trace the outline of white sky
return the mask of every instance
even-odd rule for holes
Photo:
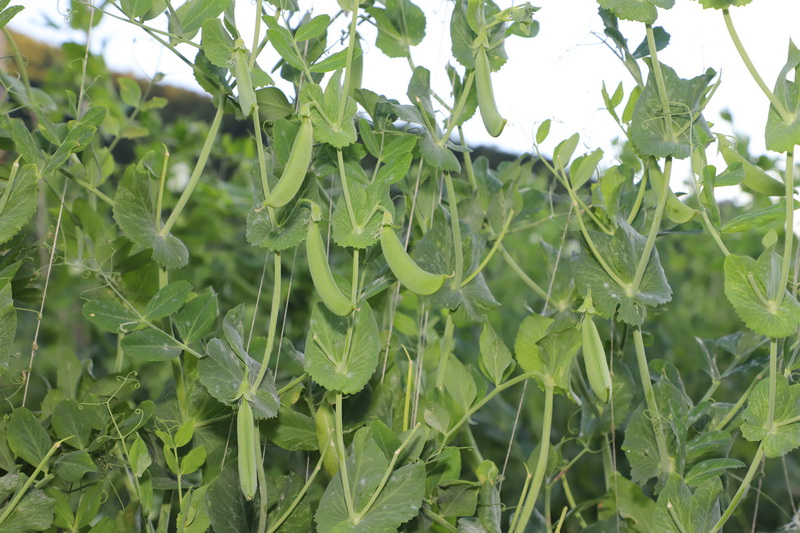
[[[521,153],[532,149],[532,138],[539,124],[550,117],[555,122],[542,151],[549,153],[557,142],[579,131],[585,149],[603,148],[608,156],[612,156],[611,139],[621,134],[604,109],[600,89],[603,80],[611,93],[621,80],[628,92],[634,85],[624,67],[601,41],[603,27],[594,0],[541,0],[536,18],[541,24],[540,34],[531,40],[513,37],[505,41],[509,62],[492,77],[499,110],[510,122],[498,140],[487,136],[477,115],[465,125],[465,134],[470,144],[493,144],[508,152]],[[747,73],[728,36],[720,11],[702,9],[695,1],[677,0],[676,8],[660,12],[656,25],[663,25],[672,36],[669,47],[658,55],[661,61],[673,67],[684,79],[700,75],[710,66],[722,74],[722,84],[709,105],[705,118],[718,123],[717,131],[726,129],[719,119],[719,110],[732,109],[737,130],[753,136],[752,148],[759,153],[763,150],[763,132],[769,103]],[[748,52],[768,85],[772,86],[785,60],[790,38],[800,43],[800,0],[755,0],[751,5],[732,9],[733,19]],[[197,89],[188,67],[134,26],[106,17],[92,35],[93,51],[103,51],[108,65],[115,70],[148,77],[159,71],[166,75],[165,82]],[[431,69],[433,89],[446,97],[450,87],[443,70],[450,58],[449,19],[452,4],[444,0],[414,0],[427,13],[426,39],[412,51],[414,63]],[[374,45],[374,30],[364,26],[365,58],[363,86],[403,102],[410,71],[405,59],[387,59]],[[70,39],[82,41],[82,33],[45,26],[46,19],[64,27],[69,0],[21,0],[28,8],[13,20],[10,27],[55,44]],[[250,44],[255,4],[252,0],[239,1],[235,12],[246,43]],[[644,37],[644,24],[621,21],[621,28],[633,50]],[[333,13],[338,9],[335,0],[301,0],[301,7],[312,7],[315,14]],[[270,51],[259,56],[259,64],[269,72],[278,58]],[[147,23],[166,30],[166,18],[162,16]],[[339,36],[340,24],[329,30],[329,42]],[[498,0],[500,7],[512,6],[512,0]],[[185,45],[183,52],[193,58],[192,48]],[[680,184],[686,176],[674,176]]]

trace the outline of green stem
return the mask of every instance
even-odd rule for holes
[[[344,196],[352,228],[356,231],[360,229],[357,223],[352,205],[349,189],[342,152],[341,149],[337,149],[337,157],[340,176]]]
[[[20,502],[23,497],[33,484],[35,479],[42,470],[52,456],[67,439],[63,439],[54,443],[39,463],[34,471],[17,493],[14,496],[9,503],[4,506],[3,512],[0,516],[0,524],[3,524],[8,518]]]
[[[751,76],[756,83],[769,100],[771,104],[776,110],[782,120],[786,121],[789,115],[786,109],[777,97],[768,87],[759,74],[744,47],[733,24],[733,22],[728,9],[723,9],[723,15],[728,32],[738,53]]]
[[[650,228],[643,252],[638,264],[633,280],[628,289],[628,295],[632,297],[637,294],[647,266],[649,262],[663,216],[668,195],[672,168],[672,156],[667,156],[665,163],[662,188],[659,194],[656,210]]]
[[[359,282],[358,278],[359,272],[359,249],[355,248],[353,251],[353,262],[351,282],[351,301],[354,307],[355,307],[358,301],[359,289]]]
[[[567,479],[566,474],[562,478],[562,485],[564,489],[564,493],[570,507],[575,509],[575,513],[582,528],[587,528],[588,524],[582,515],[579,509],[577,509],[577,504],[572,493],[570,486]]]
[[[612,482],[616,473],[614,466],[612,453],[608,435],[607,433],[603,435],[602,448],[602,458],[605,481],[605,486],[607,491],[612,490]]]
[[[460,228],[460,221],[458,216],[457,199],[450,172],[444,174],[445,181],[449,205],[454,248],[455,262],[455,273],[451,282],[451,287],[456,291],[462,287],[463,265],[464,261]]]
[[[472,192],[477,191],[478,185],[474,170],[470,153],[468,151],[463,154],[465,168]],[[458,129],[461,146],[465,148],[468,148],[463,131],[463,127],[459,124]]]
[[[527,473],[518,501],[515,507],[515,511],[508,529],[509,532],[514,531],[519,520],[520,516],[520,511],[522,507],[529,490],[532,477],[532,475],[528,469],[527,464],[523,463],[526,469]]]
[[[751,393],[757,384],[763,379],[764,375],[767,371],[767,369],[763,369],[755,378],[746,390],[740,397],[734,406],[731,407],[726,415],[714,428],[715,431],[723,430],[727,425],[736,415],[746,403]]]
[[[786,203],[785,240],[783,258],[781,272],[781,278],[780,289],[776,301],[779,308],[786,292],[791,262],[794,233],[794,201],[793,180],[794,158],[794,148],[787,153],[785,177],[785,195]]]
[[[499,250],[505,261],[523,282],[527,285],[543,299],[547,299],[548,295],[538,284],[527,275],[509,253],[504,246],[500,245]]]
[[[337,124],[341,124],[343,119],[348,96],[350,93],[350,81],[352,73],[352,64],[355,45],[359,5],[359,0],[352,0],[352,14],[349,31],[349,37],[345,70],[345,76],[343,84],[344,91],[342,97],[339,102]]]
[[[635,328],[633,334],[638,366],[646,402],[658,448],[660,468],[663,474],[667,474],[671,473],[673,468],[672,459],[669,454],[665,435],[662,427],[660,415],[649,373],[649,369],[644,348],[641,329]]]
[[[554,385],[551,383],[545,383],[545,403],[543,417],[541,438],[539,448],[539,454],[536,468],[530,490],[526,496],[525,501],[518,518],[515,517],[516,524],[514,529],[514,533],[524,533],[534,509],[544,479],[549,451],[553,409]]]
[[[288,384],[278,389],[277,394],[280,396],[301,382],[308,376],[304,373],[290,381]]]
[[[475,75],[475,69],[468,71],[461,94],[454,110],[449,119],[447,129],[438,143],[440,146],[444,146],[452,133],[468,99],[469,94]]]
[[[447,521],[444,517],[432,511],[427,505],[423,504],[422,508],[422,512],[437,524],[443,528],[450,533],[457,533],[458,529]]]
[[[21,156],[19,156],[13,163],[11,167],[9,178],[6,182],[5,187],[2,198],[0,198],[0,215],[4,212],[6,206],[16,179],[19,167],[19,163]]]
[[[763,444],[760,445],[740,486],[727,508],[715,525],[709,531],[709,533],[715,533],[721,529],[733,513],[737,508],[740,501],[748,490],[751,482],[764,456]]]
[[[273,349],[277,327],[277,322],[280,311],[282,269],[281,268],[281,254],[277,252],[273,254],[274,258],[274,275],[271,306],[268,329],[267,343],[265,349],[260,370],[252,389],[257,391],[265,376],[267,371]]]
[[[262,2],[255,2],[256,11],[255,16],[255,25],[252,45],[251,46],[251,54],[249,60],[248,68],[252,71],[256,63],[256,58],[259,52],[259,37],[262,20]]]
[[[305,484],[298,493],[283,513],[271,524],[267,530],[267,533],[274,533],[285,521],[291,514],[300,502],[307,492],[321,468],[323,464],[323,455],[321,455],[315,467],[309,476]]]
[[[357,514],[354,507],[349,480],[346,461],[346,450],[344,445],[343,436],[342,405],[342,394],[337,392],[336,397],[335,422],[336,442],[342,484],[346,508],[351,521],[355,521]]]
[[[253,121],[255,133],[260,178],[265,200],[270,194],[270,189],[267,174],[266,161],[261,128],[258,105],[253,107]],[[276,223],[276,220],[273,207],[267,206],[268,216],[273,223]]]
[[[774,433],[775,429],[774,422],[776,397],[777,383],[777,349],[778,339],[770,339],[769,360],[768,407],[767,418],[765,426],[768,433]]]
[[[58,171],[89,192],[93,194],[99,199],[111,207],[114,208],[114,200],[87,182],[79,178],[64,168],[59,168]]]
[[[641,207],[646,189],[648,174],[644,173],[642,178],[639,183],[639,188],[636,199],[627,219],[628,225],[632,224],[638,214]]]
[[[657,54],[657,48],[652,26],[651,24],[646,24],[646,38],[651,58],[651,62],[654,76],[665,122],[666,130],[670,132],[671,136],[674,136],[673,125],[671,118],[671,109],[668,95],[666,91],[666,87]],[[666,181],[669,181],[665,174]]]
[[[462,281],[462,287],[467,285],[471,281],[482,271],[492,258],[496,252],[507,232],[511,221],[515,213],[513,208],[509,213],[499,235],[496,239],[492,247],[487,255],[476,269]]]
[[[219,97],[217,111],[211,125],[207,136],[195,166],[186,187],[178,200],[174,209],[159,233],[162,237],[168,234],[177,220],[194,190],[202,174],[214,143],[215,142],[224,111],[224,102],[223,97]]]

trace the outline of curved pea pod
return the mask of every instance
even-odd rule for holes
[[[235,60],[234,69],[239,95],[239,102],[242,112],[245,117],[249,117],[256,105],[256,96],[251,79],[246,49],[244,43],[241,39],[237,39],[235,43],[235,51],[234,58]]]
[[[321,300],[330,311],[339,316],[348,316],[354,309],[353,304],[340,290],[336,284],[330,269],[324,243],[320,232],[319,223],[321,216],[320,207],[312,202],[312,213],[307,232],[306,243],[307,258],[310,272],[314,286]]]
[[[500,114],[497,108],[493,92],[490,75],[490,67],[488,57],[484,46],[480,45],[477,48],[477,54],[475,58],[475,75],[477,95],[479,108],[482,120],[487,131],[491,136],[496,137],[501,134],[507,121]]]
[[[260,447],[251,406],[247,400],[243,397],[237,416],[238,467],[240,489],[247,500],[253,500],[257,490],[257,462],[259,457]]]
[[[611,395],[612,383],[603,343],[596,326],[593,321],[591,315],[587,313],[584,318],[581,328],[582,338],[582,348],[584,363],[588,380],[591,387],[597,398],[604,403],[608,403]]]
[[[314,415],[315,422],[316,436],[324,467],[327,473],[331,476],[335,475],[339,468],[339,459],[336,444],[334,415],[329,405],[324,401]]]
[[[302,116],[301,124],[296,137],[282,175],[277,184],[265,200],[265,205],[276,208],[284,206],[294,198],[302,185],[310,164],[313,144],[313,130],[310,116]]]
[[[419,295],[430,295],[438,291],[442,286],[447,276],[426,271],[417,265],[407,252],[397,236],[391,226],[391,215],[385,213],[382,227],[380,233],[380,239],[382,251],[387,263],[395,276],[406,288]]]

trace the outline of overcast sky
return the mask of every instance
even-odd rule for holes
[[[540,35],[533,39],[511,38],[505,41],[509,62],[492,77],[499,110],[510,122],[498,140],[487,136],[479,118],[473,118],[464,130],[470,144],[493,144],[512,153],[531,151],[533,134],[541,121],[550,118],[555,122],[543,150],[548,153],[558,141],[579,131],[585,149],[602,148],[611,156],[610,140],[620,133],[604,110],[600,89],[603,80],[612,92],[621,80],[628,91],[634,86],[626,70],[602,41],[602,26],[594,0],[542,0],[536,17],[541,25]],[[768,103],[744,68],[728,37],[720,11],[703,10],[695,1],[677,0],[675,9],[660,12],[656,25],[663,25],[671,35],[670,46],[658,57],[685,78],[701,75],[709,66],[721,73],[723,83],[711,101],[705,118],[719,124],[718,130],[725,130],[719,119],[720,109],[732,109],[737,130],[753,135],[753,149],[763,151],[763,133]],[[800,0],[756,0],[750,5],[732,9],[732,14],[744,44],[768,85],[772,86],[786,58],[789,38],[800,43]],[[106,17],[92,36],[93,50],[103,52],[111,69],[151,78],[156,71],[166,74],[165,82],[197,89],[188,67],[134,26]],[[412,51],[414,63],[428,67],[433,74],[433,90],[447,96],[450,87],[443,70],[450,57],[449,16],[453,4],[444,0],[416,0],[427,16],[426,38]],[[374,45],[374,31],[364,26],[365,60],[363,86],[405,102],[405,90],[410,73],[406,60],[385,58]],[[15,18],[10,27],[52,43],[84,39],[79,32],[47,28],[47,19],[64,28],[69,5],[69,0],[21,0],[28,8]],[[236,13],[244,34],[252,36],[252,23],[255,6],[253,0],[238,1]],[[644,24],[620,22],[632,48],[644,37]],[[336,12],[336,0],[300,1],[303,8],[313,8],[315,14]],[[260,66],[270,71],[278,57],[270,51],[259,57]],[[166,30],[165,16],[148,23]],[[339,36],[339,25],[328,32],[330,41]],[[503,8],[518,2],[507,0],[496,2]],[[193,58],[190,47],[183,50]]]

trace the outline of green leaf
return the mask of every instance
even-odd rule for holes
[[[63,455],[56,460],[53,466],[55,475],[68,483],[76,483],[80,481],[86,473],[90,473],[97,472],[97,467],[86,450],[77,450],[79,451],[70,452]]]
[[[740,215],[730,220],[723,225],[721,229],[722,233],[733,233],[740,232],[756,228],[762,228],[773,222],[784,219],[786,212],[786,200],[782,200],[777,203],[773,204],[768,207]],[[795,200],[795,209],[800,208],[800,203]]]
[[[366,9],[369,14],[375,19],[378,31],[376,46],[389,57],[410,57],[410,47],[419,44],[425,36],[426,17],[423,11],[408,0],[387,0],[385,4],[386,8],[382,9],[374,6]]]
[[[729,469],[735,469],[745,467],[744,463],[738,460],[729,458],[718,458],[702,461],[693,466],[684,477],[685,483],[691,487],[696,487],[709,480],[724,474]]]
[[[447,391],[459,406],[465,411],[469,409],[475,401],[477,394],[477,389],[474,378],[469,370],[454,354],[450,354],[447,364],[447,371],[444,378],[444,384]]]
[[[744,171],[744,178],[741,184],[753,191],[768,196],[783,196],[785,192],[784,184],[769,176],[764,170],[750,162],[720,139],[719,146],[719,150],[728,165],[740,163]]]
[[[0,289],[0,375],[8,371],[10,359],[10,354],[15,336],[17,320],[16,313],[13,303],[11,287],[11,283],[5,283]]]
[[[318,61],[309,67],[309,71],[316,73],[324,73],[346,68],[348,50],[344,49]],[[361,50],[357,48],[354,50],[353,57],[356,58],[361,55]]]
[[[646,308],[663,304],[671,300],[672,292],[664,274],[656,247],[653,247],[650,258],[640,284],[639,291],[633,296],[628,295],[628,287],[622,287],[608,275],[590,252],[586,249],[581,255],[575,278],[580,291],[584,294],[591,290],[594,305],[597,313],[606,318],[612,318],[619,307],[618,320],[636,326],[641,325],[647,313]],[[628,286],[632,283],[639,260],[644,251],[646,238],[638,233],[623,220],[619,220],[617,229],[613,237],[601,232],[590,232],[598,251],[618,278]]]
[[[631,482],[642,485],[654,477],[658,478],[662,475],[659,459],[659,451],[654,432],[653,425],[643,404],[633,412],[625,432],[625,437],[622,447],[631,466]]]
[[[774,105],[770,105],[765,134],[766,149],[778,152],[790,152],[794,150],[795,145],[800,144],[800,81],[797,77],[797,72],[800,68],[800,51],[790,39],[789,45],[788,58],[777,79],[774,91],[774,95],[782,105],[788,116],[782,119]],[[786,77],[790,75],[794,78],[791,82]]]
[[[181,308],[192,289],[191,284],[184,280],[180,280],[162,287],[148,302],[144,311],[144,318],[149,321],[154,321],[168,316],[176,312]]]
[[[46,431],[36,419],[31,411],[24,407],[17,407],[11,414],[6,429],[6,437],[11,451],[27,463],[33,466],[38,466],[50,449],[52,442]]]
[[[269,41],[284,61],[296,69],[304,71],[306,67],[305,62],[293,45],[293,38],[290,32],[279,24],[275,19],[268,17],[266,19],[269,27],[267,34]]]
[[[232,405],[233,399],[237,394],[241,383],[244,377],[244,372],[241,361],[226,342],[217,338],[210,340],[206,347],[207,357],[198,361],[199,378],[202,384],[214,398],[227,405]]]
[[[339,391],[346,394],[354,394],[363,388],[377,367],[380,348],[378,328],[370,306],[365,300],[359,303],[360,310],[347,317],[340,317],[332,313],[321,303],[317,303],[312,312],[308,335],[306,340],[305,369],[313,380],[329,390]],[[347,333],[352,326],[352,339]]]
[[[6,180],[5,187],[0,195],[0,244],[4,244],[20,231],[36,212],[37,202],[38,177],[35,165],[29,164],[20,167],[13,183]]]
[[[276,222],[270,217],[268,210],[263,208],[263,195],[260,183],[256,182],[253,208],[248,212],[246,236],[247,241],[254,246],[265,247],[271,251],[278,252],[295,247],[304,241],[307,233],[307,226],[311,211],[308,203],[291,203],[285,207],[274,210]],[[306,186],[313,189],[317,185],[314,180]],[[298,195],[298,199],[304,197],[302,190]]]
[[[62,440],[71,437],[64,443],[74,448],[81,449],[85,447],[89,440],[90,435],[93,428],[92,414],[75,400],[71,399],[67,399],[60,402],[55,406],[51,420],[52,427],[57,437]]]
[[[665,487],[659,496],[656,508],[653,514],[653,527],[655,531],[667,533],[703,533],[711,530],[720,517],[720,508],[718,498],[722,491],[722,484],[719,478],[715,477],[703,483],[692,493],[680,477],[676,474],[672,474]]]
[[[155,208],[154,199],[155,191],[146,172],[138,169],[136,165],[130,165],[126,171],[117,188],[113,212],[114,218],[127,237],[135,243],[153,249],[153,258],[166,268],[171,269],[180,268],[188,264],[188,250],[182,242],[170,234],[162,236],[157,229],[154,216]]]
[[[53,509],[56,501],[48,497],[40,490],[36,489],[32,489],[22,498],[3,523],[2,526],[3,533],[28,533],[31,531],[43,531],[49,528],[53,522]],[[13,477],[18,478],[15,474]]]
[[[509,368],[513,369],[513,361],[511,353],[509,349],[496,333],[489,322],[485,321],[483,327],[479,340],[480,352],[479,364],[481,372],[496,386],[500,385],[504,380]]]
[[[601,7],[607,9],[621,19],[637,21],[652,24],[657,20],[657,6],[669,10],[674,4],[674,0],[597,0]]]
[[[276,418],[264,424],[266,438],[285,450],[313,451],[318,449],[315,424],[313,419],[286,406],[281,405]]]
[[[343,94],[341,83],[341,71],[336,71],[331,77],[323,93],[318,85],[311,83],[306,83],[301,92],[301,102],[311,104],[311,114],[315,140],[327,143],[336,148],[342,148],[356,142],[357,136],[354,120],[357,109],[356,103],[350,96]],[[341,120],[339,118],[339,105],[342,98],[346,99]]]
[[[10,133],[16,149],[22,157],[25,162],[32,164],[37,164],[41,157],[39,148],[37,146],[32,134],[21,119],[13,119],[9,121],[8,126]]]
[[[148,13],[154,4],[155,0],[121,0],[121,6],[124,13],[131,18],[138,18]]]
[[[610,491],[605,495],[603,510],[598,516],[602,518],[606,516],[615,517],[617,513],[634,524],[630,531],[643,532],[652,531],[652,516],[655,509],[655,502],[643,493],[642,488],[617,472],[614,472],[614,476]]]
[[[523,320],[518,331],[515,343],[515,353],[520,366],[527,372],[534,372],[535,376],[541,387],[554,386],[557,392],[567,394],[570,389],[569,384],[569,375],[575,357],[580,347],[581,336],[574,325],[554,323],[553,319],[537,315],[530,315]]]
[[[363,249],[375,244],[378,240],[383,213],[374,207],[381,205],[390,212],[394,213],[394,207],[389,195],[389,183],[376,183],[365,187],[354,184],[350,188],[350,200],[356,224],[354,228],[349,215],[347,203],[343,194],[339,199],[334,210],[332,221],[332,238],[339,246]]]
[[[217,18],[207,19],[202,25],[202,49],[209,61],[214,65],[221,68],[230,68],[235,49],[233,40],[225,29],[221,21]]]
[[[0,29],[6,26],[10,20],[24,9],[24,6],[15,5],[8,8],[0,12]]]
[[[120,344],[124,354],[140,361],[165,361],[179,356],[184,348],[172,337],[160,330],[152,329],[147,329],[134,332],[125,336],[122,340]]]
[[[437,504],[439,507],[439,514],[444,517],[452,517],[471,516],[476,512],[480,485],[479,483],[460,480],[452,480],[440,484],[437,488]]]
[[[214,531],[218,533],[251,533],[256,531],[258,511],[254,509],[250,503],[246,501],[242,495],[239,483],[237,460],[227,460],[219,476],[211,485],[206,497],[209,517]]]
[[[300,26],[295,33],[294,37],[297,42],[300,42],[316,38],[322,35],[326,30],[331,20],[330,16],[323,14],[315,17]]]
[[[751,277],[762,297],[766,296],[768,288],[774,285],[770,266],[779,256],[770,249],[763,253],[758,262],[752,258],[731,254],[726,257],[724,262],[725,282],[725,294],[744,323],[756,333],[777,338],[793,335],[800,321],[800,303],[784,288],[785,293],[780,307],[767,301],[766,305],[754,290],[750,280]]]
[[[206,451],[204,446],[199,446],[189,451],[181,460],[180,467],[180,471],[182,475],[188,475],[198,470],[206,461]]]
[[[188,302],[181,311],[174,316],[174,323],[184,343],[190,343],[199,340],[212,329],[218,313],[216,294],[210,291],[196,297]]]
[[[741,6],[749,4],[753,0],[698,0],[704,9],[714,8],[712,9],[726,9],[733,6]]]
[[[706,146],[708,142],[703,142],[700,130],[710,139],[710,132],[706,122],[701,113],[709,84],[716,74],[714,70],[708,69],[703,75],[687,80],[679,78],[673,69],[661,63],[666,94],[670,105],[670,115],[665,118],[654,74],[651,71],[644,89],[634,107],[630,132],[630,137],[639,154],[660,158],[671,156],[680,159],[688,158],[696,145]]]
[[[141,87],[138,82],[131,78],[121,77],[118,81],[120,88],[120,97],[124,104],[131,107],[135,107],[139,105],[142,95]]]
[[[216,18],[229,6],[231,0],[190,0],[180,7],[186,10],[179,16],[183,35],[193,34],[200,29],[202,25],[207,19]]]
[[[570,166],[570,180],[574,189],[578,189],[589,180],[595,171],[604,154],[599,148],[590,153],[579,157],[574,160]]]
[[[82,312],[84,317],[102,330],[114,333],[127,333],[132,331],[138,327],[140,323],[140,318],[130,309],[115,301],[109,300],[92,300],[83,305]]]
[[[130,461],[130,467],[132,471],[137,477],[141,478],[144,473],[153,462],[146,445],[140,436],[137,434],[133,444],[130,446],[128,454]]]
[[[743,437],[749,441],[761,441],[764,448],[765,455],[769,458],[781,457],[800,446],[800,392],[800,384],[790,385],[786,377],[780,374],[777,377],[773,428],[767,427],[769,406],[769,380],[763,380],[757,384],[750,396],[747,407],[742,415],[743,421],[741,428]]]
[[[284,118],[289,116],[293,113],[294,109],[282,91],[275,87],[267,87],[256,90],[256,98],[259,108],[259,115],[264,121],[273,122],[280,118]]]

